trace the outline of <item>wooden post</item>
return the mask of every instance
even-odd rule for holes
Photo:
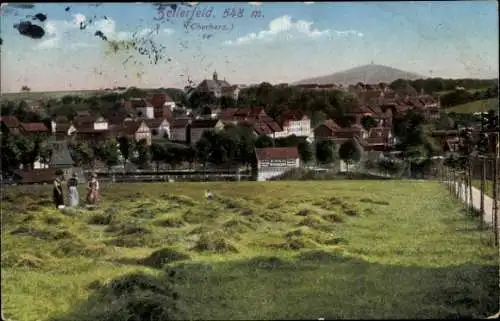
[[[484,228],[484,217],[485,213],[484,204],[485,182],[486,176],[486,159],[483,157],[481,165],[481,177],[480,196],[480,206],[481,222],[480,227],[481,225],[481,229]]]
[[[493,184],[493,225],[495,237],[495,245],[498,246],[498,236],[499,238],[498,231],[498,183],[498,169],[499,161],[498,152],[496,157],[494,163]],[[497,136],[498,138],[498,133]]]
[[[473,165],[473,157],[469,158],[468,174],[469,192],[469,198],[470,202],[469,205],[471,213],[474,213],[473,199],[472,188],[472,183],[473,177],[472,173],[473,173],[472,169]]]

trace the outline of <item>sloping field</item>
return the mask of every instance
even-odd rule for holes
[[[478,230],[476,221],[461,212],[461,206],[450,199],[445,188],[433,182],[401,181],[336,181],[332,182],[277,182],[134,184],[104,186],[102,204],[96,209],[54,210],[50,200],[50,187],[27,187],[8,189],[2,196],[2,300],[5,316],[14,320],[137,320],[198,319],[211,320],[244,319],[427,318],[483,317],[498,311],[498,272],[495,249],[486,245],[491,241],[488,232]],[[215,200],[203,200],[203,193],[208,187],[214,192]]]
[[[492,109],[494,110],[498,110],[499,103],[498,98],[490,98],[492,99],[479,100],[456,106],[446,109],[448,113],[452,112],[459,113],[468,113],[483,112],[487,112]]]

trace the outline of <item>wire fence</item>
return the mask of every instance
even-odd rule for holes
[[[480,156],[470,156],[461,161],[462,166],[448,166],[444,165],[440,171],[440,179],[447,187],[451,195],[462,202],[467,212],[480,218],[480,228],[490,228],[494,234],[495,242],[495,246],[499,246],[499,223],[498,219],[500,190],[499,181],[499,158],[491,156],[484,157]]]

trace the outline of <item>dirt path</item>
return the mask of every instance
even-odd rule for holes
[[[484,222],[490,226],[494,225],[493,224],[493,203],[494,203],[492,198],[484,194]],[[473,186],[472,189],[472,202],[473,208],[479,211],[481,206],[481,191]],[[460,196],[463,202],[469,204],[470,202],[470,197],[465,190],[465,186],[466,185],[462,184],[461,194]],[[460,186],[459,183],[455,183],[455,187],[457,190]],[[499,222],[497,222],[497,227],[500,226]],[[500,206],[499,209],[500,211]]]

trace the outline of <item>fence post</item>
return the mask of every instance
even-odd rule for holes
[[[495,237],[495,246],[498,246],[498,193],[497,195],[498,189],[498,172],[499,158],[497,154],[494,161],[493,178],[493,225]]]
[[[485,214],[484,203],[485,183],[486,175],[486,160],[483,156],[481,164],[481,176],[480,195],[480,207],[481,221],[481,225],[480,223],[481,228],[484,228],[484,218]]]
[[[469,206],[472,214],[474,214],[473,197],[472,191],[473,191],[472,187],[473,175],[473,159],[471,156],[469,160],[468,172],[469,188],[469,199],[470,201]]]

